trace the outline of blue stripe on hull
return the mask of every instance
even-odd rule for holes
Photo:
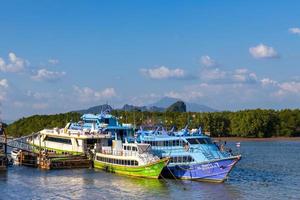
[[[199,164],[181,165],[169,166],[165,167],[162,173],[163,176],[170,177],[174,176],[177,178],[182,179],[203,180],[211,181],[220,182],[224,181],[227,177],[228,174],[231,170],[238,160],[238,158],[232,158],[234,159],[229,159],[216,161],[204,164]]]

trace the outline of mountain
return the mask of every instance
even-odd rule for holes
[[[145,106],[137,106],[126,104],[119,110],[130,111],[147,111],[147,107]]]
[[[141,111],[158,112],[162,112],[164,111],[173,104],[179,101],[183,102],[182,100],[178,99],[169,97],[165,97],[154,103],[147,106],[136,106],[128,104],[126,104],[121,108],[117,110],[132,111]],[[185,104],[186,108],[186,111],[197,112],[212,112],[216,111],[216,110],[207,106],[195,103],[184,102]],[[87,109],[73,111],[81,114],[92,113],[100,113],[107,110],[111,111],[112,107],[111,106],[107,104],[103,104],[103,105],[94,106]]]
[[[76,112],[81,114],[94,113],[100,113],[107,110],[111,111],[112,109],[112,107],[111,106],[107,104],[103,104],[103,105],[94,106],[87,109],[86,109],[75,111],[72,112]]]
[[[194,112],[213,112],[218,110],[212,108],[205,105],[195,103],[185,102],[187,111]],[[182,101],[180,99],[168,97],[165,97],[154,103],[149,105],[149,106],[153,106],[157,107],[166,108],[178,101]]]
[[[178,101],[169,106],[166,110],[168,112],[186,112],[186,104],[182,101]]]
[[[162,108],[154,106],[137,106],[126,104],[119,110],[130,111],[140,111],[144,112],[142,111],[158,112],[162,112],[166,109],[164,108]]]
[[[203,105],[195,103],[186,103],[187,107],[187,111],[196,112],[214,112],[218,110],[212,108],[205,105]]]
[[[168,97],[164,97],[158,101],[154,103],[149,105],[149,106],[153,106],[157,107],[166,108],[178,101],[182,101],[179,99]]]

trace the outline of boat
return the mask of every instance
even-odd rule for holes
[[[27,142],[39,150],[45,150],[50,153],[61,154],[69,154],[73,155],[88,154],[93,151],[96,144],[101,144],[102,139],[111,139],[113,134],[117,133],[122,136],[134,130],[130,124],[123,125],[119,123],[115,117],[109,114],[105,113],[96,114],[85,114],[81,116],[81,121],[75,123],[73,122],[67,123],[67,125],[63,128],[44,129],[33,135],[27,138]]]
[[[170,157],[170,162],[164,169],[162,172],[162,176],[173,178],[194,180],[216,182],[222,182],[226,180],[230,172],[241,157],[241,155],[234,155],[222,146],[218,146],[217,144],[212,142],[211,138],[202,134],[201,130],[188,131],[186,128],[178,132],[154,131],[144,131],[142,130],[138,131],[139,138],[139,142],[151,145],[153,154],[158,156],[161,158]]]
[[[13,150],[12,148],[11,154],[11,158],[13,166],[14,165],[19,165],[20,163],[20,156],[21,150],[20,150],[16,148],[14,148]]]
[[[163,169],[167,164],[169,162],[169,158],[165,158],[161,159],[155,156],[150,153],[151,146],[148,144],[128,143],[124,143],[120,140],[114,139],[112,145],[113,146],[101,146],[98,152],[96,152],[94,160],[94,168],[105,170],[105,171],[123,175],[138,177],[149,178],[159,178],[160,174]]]

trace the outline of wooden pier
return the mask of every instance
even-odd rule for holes
[[[7,151],[6,136],[0,136],[2,139],[3,137],[3,142],[0,142],[0,171],[6,171],[7,169],[8,164]]]
[[[19,151],[16,162],[18,165],[22,165],[32,167],[36,167],[49,170],[52,169],[62,169],[85,168],[89,168],[93,166],[92,156],[82,155],[70,155],[56,154],[49,152],[45,149],[28,144],[26,141],[27,138],[34,136],[34,134],[19,138],[11,138],[7,140],[7,138],[0,138],[0,144],[5,145],[5,151],[6,149],[6,145],[13,148],[19,149]],[[7,160],[6,153],[3,153],[3,157],[0,150],[0,169],[6,169],[7,164]],[[1,163],[6,165],[2,167]]]
[[[92,165],[92,163],[90,159],[83,155],[82,156],[64,155],[51,154],[53,155],[42,154],[44,155],[40,155],[38,163],[39,163],[39,167],[42,169],[48,169],[46,170],[55,169],[64,169],[83,168],[90,168]]]

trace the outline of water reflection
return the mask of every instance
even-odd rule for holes
[[[295,152],[300,152],[300,147],[299,143],[282,142],[272,143],[267,143],[243,142],[241,149],[243,156],[242,160],[237,164],[235,169],[231,172],[229,180],[225,183],[219,184],[191,181],[185,181],[166,179],[153,179],[133,178],[91,169],[59,170],[45,171],[33,168],[21,167],[10,167],[7,172],[0,173],[0,199],[110,199],[197,199],[268,199],[297,199],[300,195],[299,189],[300,177],[299,171],[300,160],[294,158]]]

